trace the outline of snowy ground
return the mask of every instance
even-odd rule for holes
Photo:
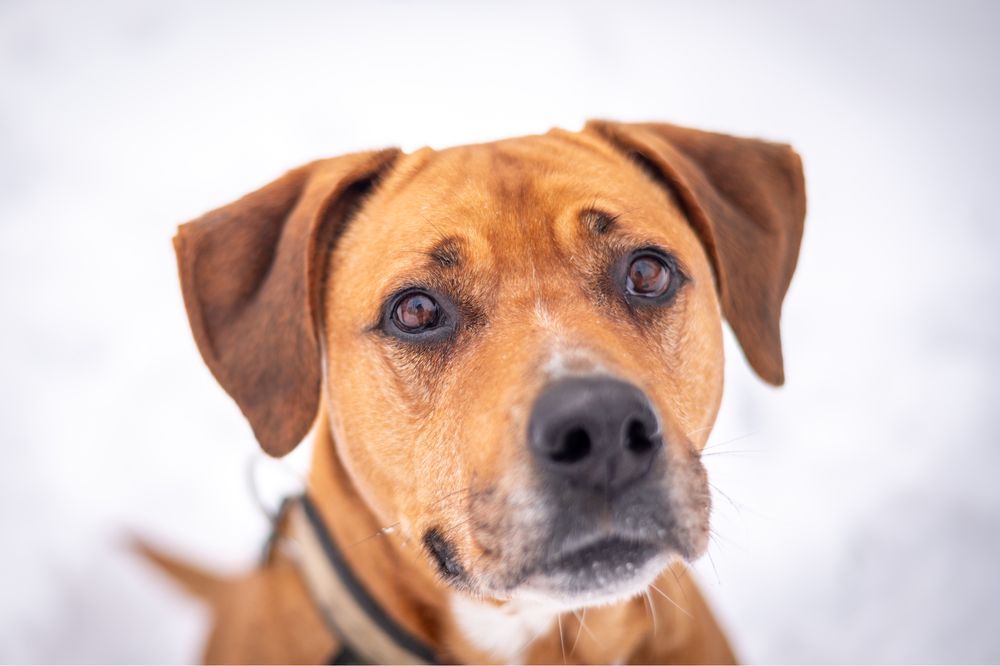
[[[581,125],[585,118],[658,119],[793,142],[804,157],[811,200],[805,242],[784,315],[788,385],[778,392],[759,384],[730,343],[727,393],[714,439],[727,454],[710,456],[712,480],[739,508],[717,497],[717,541],[698,571],[745,660],[771,662],[1000,661],[1000,483],[1000,424],[997,179],[1000,172],[999,5],[995,3],[510,3],[280,3],[124,2],[110,3],[7,2],[0,4],[0,342],[5,354],[0,377],[0,661],[193,661],[205,631],[206,613],[128,556],[121,543],[131,530],[222,568],[250,562],[266,529],[245,491],[245,462],[256,451],[249,429],[199,360],[183,314],[169,239],[176,224],[237,197],[307,159],[378,145],[438,146]],[[304,449],[289,464],[302,468]]]

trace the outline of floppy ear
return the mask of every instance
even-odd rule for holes
[[[290,451],[308,434],[317,413],[322,377],[322,348],[319,335],[323,254],[329,252],[334,237],[354,207],[399,153],[393,149],[317,161],[292,171],[263,188],[180,227],[174,239],[184,300],[196,343],[212,374],[242,409],[264,451],[277,457]]]
[[[584,130],[600,135],[638,161],[657,181],[674,191],[714,265],[722,309],[754,370],[767,382],[780,386],[784,378],[779,322],[782,303],[796,265],[803,229],[806,205],[804,179],[800,157],[789,146],[655,123],[630,124],[591,120]]]

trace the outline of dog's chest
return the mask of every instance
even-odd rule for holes
[[[556,613],[549,609],[532,604],[509,603],[501,607],[476,601],[462,595],[453,595],[451,601],[452,611],[457,624],[466,640],[478,650],[509,663],[519,662],[525,650],[534,639],[550,630],[556,620]]]

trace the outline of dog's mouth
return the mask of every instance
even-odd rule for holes
[[[577,577],[593,576],[598,579],[627,577],[634,574],[636,568],[642,566],[650,559],[663,550],[663,546],[647,541],[637,541],[618,536],[613,536],[599,539],[581,547],[570,549],[545,562],[539,572],[547,574],[564,574]]]
[[[562,531],[558,530],[546,540],[547,545],[533,550],[535,556],[528,556],[513,579],[507,578],[509,596],[514,597],[536,596],[572,607],[599,605],[619,601],[642,593],[680,551],[673,542],[671,529],[651,521],[629,530],[618,521],[597,526],[592,524],[588,527]]]
[[[674,542],[667,528],[647,526],[639,530],[604,528],[551,535],[544,543],[520,551],[522,560],[519,566],[492,575],[482,570],[468,569],[452,542],[439,530],[431,529],[425,533],[424,546],[434,562],[442,579],[455,587],[500,599],[535,596],[574,607],[610,603],[630,597],[643,591],[681,551]]]
[[[665,540],[644,538],[624,533],[612,532],[565,540],[562,546],[524,572],[517,586],[519,593],[538,594],[576,606],[608,603],[632,596],[642,591],[663,571],[677,551]]]
[[[502,600],[532,596],[571,608],[622,601],[645,591],[675,558],[691,561],[701,555],[707,545],[709,503],[703,475],[693,474],[690,481],[675,471],[674,475],[657,475],[650,481],[624,489],[614,496],[583,492],[569,485],[544,487],[528,494],[476,492],[470,502],[472,552],[453,550],[468,567],[462,579],[473,592]],[[448,552],[441,548],[431,548],[445,579],[457,580],[447,573]]]

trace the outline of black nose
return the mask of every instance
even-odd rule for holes
[[[530,420],[529,431],[530,446],[542,468],[572,483],[610,493],[638,480],[648,473],[661,447],[661,439],[656,416],[645,394],[633,385],[608,377],[573,377],[560,380],[544,388],[535,403]]]

